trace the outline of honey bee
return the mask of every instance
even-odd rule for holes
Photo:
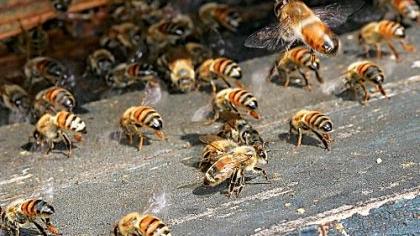
[[[100,39],[100,43],[101,47],[106,48],[111,50],[115,49],[128,50],[134,50],[143,43],[143,39],[141,30],[138,26],[131,22],[125,22],[117,25],[113,25],[108,31],[107,34]],[[127,53],[127,50],[122,52]]]
[[[359,86],[363,89],[364,93],[363,103],[366,103],[370,97],[369,92],[366,86],[367,82],[374,84],[383,96],[387,97],[386,93],[382,86],[385,77],[382,69],[377,65],[372,62],[368,61],[359,61],[351,64],[348,68],[346,72],[346,79],[347,83],[353,90],[356,93],[357,86]]]
[[[198,78],[203,81],[211,83],[213,93],[216,93],[217,88],[214,82],[215,79],[221,78],[225,82],[228,87],[232,87],[228,80],[229,79],[234,79],[239,87],[243,87],[239,81],[242,77],[242,71],[240,67],[237,63],[230,59],[222,57],[212,59],[208,59],[202,63],[198,69]]]
[[[24,68],[24,72],[27,79],[26,81],[27,87],[32,87],[33,84],[42,81],[46,81],[51,84],[55,85],[60,84],[64,84],[70,81],[73,77],[70,73],[68,69],[60,62],[52,58],[46,57],[36,57],[26,62]]]
[[[154,46],[155,50],[159,50],[165,47],[169,44],[174,44],[178,41],[184,39],[192,34],[193,28],[193,23],[190,17],[185,15],[179,15],[175,17],[168,19],[164,19],[152,25],[148,29],[146,39],[147,44]]]
[[[132,143],[134,135],[139,137],[138,150],[141,150],[143,146],[145,136],[141,128],[147,128],[153,130],[155,135],[161,140],[165,140],[166,138],[163,132],[161,131],[163,127],[163,121],[161,115],[153,108],[149,106],[143,105],[131,107],[124,111],[120,119],[120,125],[124,133],[127,137],[130,144]]]
[[[22,32],[17,38],[17,48],[22,52],[26,53],[27,57],[28,58],[37,57],[43,55],[48,47],[49,43],[49,36],[47,32],[45,31],[41,25],[30,30],[26,30],[23,26],[20,21],[18,21]]]
[[[262,138],[257,130],[246,120],[237,115],[234,115],[225,122],[221,130],[218,134],[218,136],[228,139],[232,140],[237,143],[241,145],[246,145],[253,146],[257,153],[258,157],[267,160],[268,158],[266,143]]]
[[[267,26],[251,35],[245,42],[245,47],[266,48],[273,50],[292,45],[294,41],[298,40],[304,43],[313,50],[322,54],[331,55],[336,54],[339,48],[339,39],[330,28],[337,26],[344,22],[350,14],[357,10],[363,5],[363,1],[345,1],[339,5],[331,5],[321,8],[316,8],[310,9],[304,2],[297,0],[276,0],[274,7],[274,11],[277,19],[277,24]]]
[[[239,146],[239,145],[232,140],[228,139],[225,139],[215,135],[206,135],[204,136],[200,136],[200,141],[206,144],[203,149],[202,154],[202,159],[199,164],[200,168],[207,164],[212,164],[218,160],[223,154],[229,153],[233,150]]]
[[[53,6],[56,11],[64,13],[65,11],[66,13],[71,4],[72,0],[50,0],[51,5]]]
[[[400,22],[405,18],[409,19],[413,21],[419,21],[420,12],[419,5],[413,0],[378,0],[379,5],[386,6],[387,6],[398,13]]]
[[[290,80],[289,74],[297,70],[305,81],[305,86],[310,87],[306,74],[305,69],[313,70],[317,79],[321,83],[323,83],[323,80],[320,76],[318,71],[320,66],[319,62],[320,62],[319,58],[316,54],[306,47],[302,46],[300,47],[296,47],[288,51],[285,51],[280,54],[279,55],[270,71],[268,79],[272,78],[276,70],[278,74],[285,77],[285,81],[284,85],[286,88],[289,84]]]
[[[147,81],[152,78],[156,77],[157,75],[152,65],[145,63],[121,63],[114,68],[106,75],[105,79],[108,86],[115,88],[125,88],[132,85],[143,81]]]
[[[252,146],[240,146],[231,153],[227,153],[222,156],[209,168],[205,174],[204,180],[204,184],[212,187],[216,186],[220,184],[229,178],[230,178],[230,183],[228,189],[228,196],[231,197],[234,193],[237,198],[239,194],[242,190],[245,183],[244,171],[251,171],[255,173],[262,174],[268,181],[268,177],[266,171],[261,168],[256,166],[258,164],[266,164],[266,160],[259,158],[255,150]]]
[[[98,49],[88,56],[87,61],[87,66],[88,72],[89,72],[95,76],[103,78],[112,68],[115,64],[116,61],[114,56],[111,52],[106,49]]]
[[[2,99],[2,103],[4,106],[12,111],[23,113],[27,113],[30,109],[32,105],[31,103],[32,103],[30,98],[28,94],[23,88],[18,85],[14,84],[3,84],[0,88],[0,95]]]
[[[34,108],[40,116],[47,112],[51,113],[55,113],[59,111],[66,111],[71,112],[76,105],[76,100],[72,93],[64,88],[54,86],[41,91],[35,96]]]
[[[238,11],[229,5],[211,2],[201,6],[199,10],[199,17],[202,22],[206,25],[214,29],[218,28],[223,27],[231,31],[236,32],[238,27],[242,20],[240,15]]]
[[[116,222],[113,231],[113,235],[116,236],[144,235],[165,236],[172,236],[169,228],[162,220],[154,215],[166,206],[166,199],[164,193],[157,196],[153,193],[153,197],[148,200],[150,204],[147,209],[142,212],[144,213],[132,212],[124,216]]]
[[[158,62],[162,67],[166,68],[166,73],[168,74],[173,88],[183,93],[188,92],[194,89],[196,84],[196,77],[193,63],[191,57],[186,50],[182,47],[183,48],[177,48],[170,50],[166,53],[161,56],[158,60]]]
[[[137,212],[133,212],[126,215],[120,219],[114,229],[114,235],[117,236],[143,235],[168,236],[171,236],[170,230],[168,226],[160,219],[153,215],[149,214],[142,215]]]
[[[377,57],[380,58],[382,57],[381,50],[381,44],[386,43],[399,62],[400,58],[399,55],[391,41],[394,39],[398,40],[405,51],[410,52],[416,51],[413,45],[407,43],[405,39],[406,38],[405,29],[402,25],[396,22],[387,20],[381,20],[383,21],[369,23],[363,27],[360,31],[359,36],[359,42],[364,48],[366,55],[369,51],[369,46],[376,46]]]
[[[68,136],[67,132],[74,132],[78,135],[82,133],[84,134],[87,133],[86,128],[85,122],[81,118],[74,114],[70,113],[66,111],[61,111],[53,115],[46,113],[40,118],[36,124],[36,128],[33,133],[33,137],[37,146],[41,146],[46,143],[48,146],[47,155],[54,149],[54,144],[63,140],[67,149],[66,153],[62,152],[68,157],[70,157],[72,152],[72,142]]]
[[[321,140],[325,147],[325,149],[330,150],[330,144],[333,140],[330,133],[333,131],[333,124],[330,118],[326,115],[318,111],[301,110],[294,115],[290,121],[290,126],[289,135],[292,135],[293,131],[298,131],[298,138],[296,146],[299,147],[301,144],[303,132],[307,132],[311,131]]]
[[[5,207],[4,211],[0,211],[1,213],[2,228],[3,228],[9,233],[15,235],[20,235],[20,230],[23,226],[27,225],[32,224],[37,228],[40,234],[45,235],[49,235],[46,230],[53,235],[61,235],[58,230],[56,226],[51,223],[51,217],[55,212],[54,207],[45,201],[40,199],[19,199],[12,202]],[[39,221],[42,222],[40,225]]]
[[[194,65],[198,65],[202,63],[206,60],[212,57],[212,51],[204,45],[199,43],[192,42],[188,42],[185,46],[185,48],[188,52],[190,56],[191,55],[193,62]]]
[[[228,112],[239,113],[238,109],[242,108],[246,110],[249,115],[256,119],[260,119],[260,115],[257,112],[258,104],[255,96],[246,90],[239,88],[227,88],[218,92],[215,96],[213,102],[213,110],[214,114],[213,121],[217,120],[219,117],[221,112]]]

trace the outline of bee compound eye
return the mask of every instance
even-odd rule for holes
[[[327,132],[333,131],[332,130],[332,124],[329,122],[327,123],[323,126],[322,127],[323,130]]]

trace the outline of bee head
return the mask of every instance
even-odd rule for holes
[[[327,122],[321,126],[321,129],[325,132],[331,132],[333,129],[332,123],[331,122]]]
[[[384,81],[384,76],[380,68],[376,66],[371,66],[366,70],[365,74],[367,78],[371,81],[376,84],[382,84]]]
[[[268,162],[268,155],[266,150],[265,149],[263,144],[259,143],[257,144],[255,144],[254,147],[258,157],[260,158],[259,162],[262,164],[267,164]]]
[[[194,88],[195,84],[195,80],[190,77],[183,77],[178,80],[178,88],[183,92],[191,91]]]
[[[164,127],[163,126],[161,119],[155,118],[151,121],[150,127],[156,130],[160,130]]]
[[[402,26],[398,27],[395,31],[395,36],[399,37],[400,38],[405,38],[406,34],[405,33],[405,28]]]
[[[250,101],[246,104],[246,107],[251,110],[256,110],[258,108],[258,104],[256,100],[252,100]]]
[[[63,103],[63,105],[68,111],[72,111],[75,106],[74,102],[75,101],[71,99],[66,99]]]
[[[233,28],[237,28],[239,25],[241,21],[241,18],[238,12],[233,10],[231,10],[230,12],[229,10],[228,17],[228,21],[229,25],[233,27]]]
[[[333,35],[329,37],[327,37],[327,38],[324,42],[322,46],[321,51],[322,53],[330,55],[334,55],[338,52],[339,46],[339,40],[337,36]]]
[[[113,63],[111,60],[107,59],[100,59],[100,61],[99,59],[97,63],[98,65],[98,66],[103,73],[106,73],[112,69]]]

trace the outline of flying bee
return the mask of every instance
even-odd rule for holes
[[[394,11],[398,13],[399,22],[402,22],[404,18],[406,18],[413,21],[419,21],[420,19],[420,11],[419,6],[416,2],[415,0],[378,0],[378,5],[389,9]]]
[[[39,233],[45,236],[52,234],[53,235],[61,235],[58,230],[56,226],[51,223],[51,217],[55,212],[54,207],[45,201],[40,199],[19,199],[12,202],[5,207],[4,211],[1,211],[1,215],[2,227],[9,233],[15,235],[20,235],[20,229],[26,225],[33,224],[38,229]],[[50,234],[45,231],[47,230]]]
[[[237,198],[245,183],[244,171],[251,171],[259,174],[263,174],[268,181],[268,177],[266,171],[261,168],[256,166],[258,164],[266,164],[266,160],[259,158],[255,150],[252,146],[241,146],[236,148],[230,153],[225,154],[218,159],[207,171],[204,178],[204,184],[212,187],[216,186],[220,184],[229,178],[230,178],[230,182],[228,190],[228,195],[229,197],[233,194],[235,194]]]
[[[139,137],[138,149],[140,150],[142,149],[145,137],[144,133],[141,128],[147,128],[153,131],[155,135],[161,140],[165,140],[166,138],[163,132],[161,131],[163,127],[163,121],[161,115],[153,108],[149,106],[143,105],[131,107],[124,111],[120,119],[120,125],[124,133],[127,137],[130,144],[132,143],[133,139],[133,135]]]
[[[184,93],[188,92],[194,89],[196,85],[196,81],[195,76],[196,78],[194,67],[191,56],[188,53],[183,46],[179,48],[171,49],[166,53],[159,57],[158,62],[162,67],[166,68],[166,72],[169,76],[172,86],[172,87],[181,92]]]
[[[208,59],[202,63],[198,69],[198,78],[203,81],[211,83],[213,93],[216,93],[216,86],[213,81],[220,78],[225,82],[228,87],[232,87],[228,80],[229,79],[234,79],[239,87],[243,87],[239,81],[242,77],[242,71],[240,67],[237,63],[230,59],[222,57],[212,59]]]
[[[108,86],[115,88],[125,88],[132,85],[143,81],[147,81],[158,76],[152,65],[145,63],[121,63],[114,68],[106,75],[105,79]]]
[[[53,6],[56,11],[63,13],[67,12],[71,4],[72,0],[50,0],[51,5]]]
[[[32,105],[31,103],[32,103],[30,98],[28,94],[23,88],[18,85],[14,84],[3,84],[0,88],[0,95],[2,99],[2,103],[4,106],[12,111],[26,114],[30,109]]]
[[[70,157],[72,152],[72,142],[67,133],[68,132],[72,132],[76,133],[77,137],[81,134],[87,133],[86,128],[85,122],[81,118],[74,114],[70,113],[66,111],[61,111],[53,115],[46,113],[40,118],[36,124],[36,128],[33,133],[33,137],[37,146],[41,146],[46,143],[48,146],[47,155],[54,149],[54,144],[64,140],[67,149],[67,153],[62,153],[69,157]]]
[[[136,212],[132,212],[124,216],[116,222],[112,232],[114,236],[146,235],[163,236],[172,236],[169,228],[162,220],[154,215],[163,209],[166,205],[166,198],[164,193],[156,196],[155,193],[149,200],[149,206],[141,213]]]
[[[206,60],[212,57],[212,52],[209,48],[202,44],[193,42],[188,42],[185,46],[185,48],[191,56],[193,61],[194,66],[195,65],[198,65],[202,63]]]
[[[273,50],[285,47],[289,47],[297,40],[301,41],[313,50],[322,54],[331,55],[336,54],[339,48],[339,39],[329,27],[333,28],[345,22],[348,16],[352,13],[357,10],[363,5],[363,1],[346,1],[343,3],[326,6],[322,8],[316,8],[310,9],[304,2],[296,0],[276,0],[274,7],[274,12],[277,19],[277,24],[268,26],[252,34],[245,42],[245,47],[266,48]]]
[[[359,36],[359,42],[363,47],[367,56],[369,51],[369,46],[376,46],[377,57],[380,58],[382,57],[381,50],[381,45],[385,43],[389,47],[396,58],[398,62],[401,58],[392,43],[392,39],[397,39],[405,51],[410,52],[416,51],[414,45],[407,43],[405,39],[406,38],[405,29],[402,25],[396,22],[387,20],[381,20],[383,21],[369,23],[363,27],[360,31]]]
[[[223,27],[231,31],[236,32],[238,27],[242,20],[240,15],[238,11],[229,5],[211,2],[201,6],[199,10],[199,17],[202,22],[206,25],[214,29],[218,28]]]
[[[214,114],[213,121],[217,120],[219,117],[221,112],[228,112],[239,113],[239,109],[245,109],[249,115],[256,119],[260,119],[260,115],[257,112],[258,104],[255,96],[246,90],[239,88],[227,88],[218,92],[215,96],[213,102],[213,110]]]
[[[87,70],[92,74],[98,77],[104,77],[112,68],[115,65],[116,61],[114,56],[111,52],[106,49],[98,49],[88,56],[87,61]]]
[[[222,127],[221,131],[218,134],[218,136],[228,139],[232,140],[237,143],[241,145],[246,145],[253,146],[255,149],[259,158],[267,160],[268,156],[267,152],[266,144],[260,135],[258,131],[254,128],[252,126],[247,120],[243,119],[238,115],[234,115],[226,121]]]
[[[301,110],[294,115],[290,121],[290,126],[289,135],[292,135],[293,131],[298,131],[298,138],[296,146],[299,147],[301,144],[303,132],[307,132],[311,131],[321,140],[325,147],[325,149],[330,150],[330,144],[333,140],[330,133],[333,131],[333,124],[330,118],[326,115],[318,111]]]
[[[26,81],[27,87],[32,87],[33,84],[42,81],[46,81],[51,84],[55,85],[60,84],[62,85],[66,83],[71,82],[72,76],[67,68],[60,62],[52,58],[46,57],[37,57],[32,59],[31,59],[25,64],[24,68],[24,72],[27,79]]]
[[[200,136],[200,141],[206,144],[203,149],[202,154],[202,159],[199,164],[200,168],[208,164],[212,164],[217,161],[220,157],[220,156],[224,154],[229,153],[234,149],[238,147],[239,145],[232,140],[229,139],[225,139],[215,135],[206,135],[204,136]]]
[[[168,19],[164,19],[152,25],[148,29],[146,39],[147,44],[155,48],[155,50],[159,50],[163,48],[169,44],[175,44],[178,40],[182,40],[191,35],[193,30],[193,23],[190,17],[185,15],[179,15],[175,17]]]
[[[40,116],[47,112],[51,113],[55,113],[59,111],[66,111],[71,112],[76,105],[76,100],[72,93],[64,88],[54,86],[41,91],[36,95],[34,104],[34,108],[38,115]]]
[[[346,79],[347,83],[353,90],[356,96],[357,89],[356,91],[358,85],[363,89],[364,93],[363,103],[366,103],[370,98],[369,92],[367,86],[366,88],[366,83],[370,83],[374,84],[383,96],[387,97],[386,93],[382,86],[385,77],[382,69],[377,65],[372,62],[368,61],[359,61],[351,64],[348,68],[346,72]]]
[[[302,46],[300,47],[296,47],[290,50],[282,52],[277,58],[273,66],[267,79],[271,79],[276,71],[279,75],[284,76],[285,80],[284,86],[287,87],[290,81],[290,73],[298,70],[299,73],[305,81],[306,87],[310,88],[305,69],[308,69],[314,72],[317,79],[320,83],[323,83],[323,79],[320,77],[319,72],[320,62],[319,58],[316,54],[306,47]]]
[[[123,50],[123,53],[127,54],[127,50],[134,50],[143,43],[143,39],[141,30],[138,26],[131,22],[125,22],[117,25],[113,25],[108,31],[107,34],[100,39],[100,43],[101,47],[106,48],[112,50],[118,49]]]

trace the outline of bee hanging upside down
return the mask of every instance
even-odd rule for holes
[[[374,84],[383,96],[387,97],[386,93],[382,86],[385,77],[382,69],[377,65],[372,62],[368,61],[359,61],[354,63],[349,66],[346,72],[346,79],[347,83],[354,92],[356,97],[357,87],[359,86],[363,89],[364,97],[362,103],[366,103],[370,98],[369,92],[366,83],[370,83]]]
[[[61,235],[56,227],[52,224],[50,219],[51,215],[55,213],[54,207],[48,203],[43,200],[39,199],[19,199],[12,202],[5,207],[4,211],[0,211],[1,215],[0,222],[1,229],[5,229],[10,235],[20,235],[20,229],[24,226],[30,224],[35,225],[41,235],[45,236],[50,235]],[[46,229],[42,226],[45,225]],[[47,230],[50,234],[45,231]],[[42,224],[39,223],[40,220]]]
[[[319,58],[316,54],[306,47],[302,46],[300,47],[296,47],[288,51],[286,51],[280,54],[279,55],[270,71],[268,79],[272,78],[276,70],[278,74],[285,77],[285,82],[284,86],[288,87],[290,80],[290,73],[297,71],[301,75],[305,82],[306,87],[310,88],[309,82],[307,78],[306,71],[303,71],[308,69],[314,72],[317,79],[320,83],[323,83],[323,79],[320,77],[319,72],[320,62]]]
[[[381,45],[385,43],[391,50],[394,55],[399,62],[400,58],[399,54],[393,45],[391,40],[397,39],[400,43],[404,50],[408,52],[414,52],[416,47],[406,42],[406,37],[405,28],[400,24],[396,22],[387,20],[383,20],[378,22],[372,22],[366,25],[360,30],[359,37],[359,42],[363,47],[367,56],[369,51],[369,46],[376,46],[377,57],[380,58],[382,57],[381,49]]]
[[[294,130],[298,132],[298,138],[296,146],[299,147],[301,144],[303,133],[311,131],[321,140],[325,147],[325,149],[330,150],[330,144],[333,140],[330,133],[333,131],[333,124],[330,118],[322,113],[318,111],[301,110],[294,115],[290,121],[290,126],[289,135],[291,136]]]

